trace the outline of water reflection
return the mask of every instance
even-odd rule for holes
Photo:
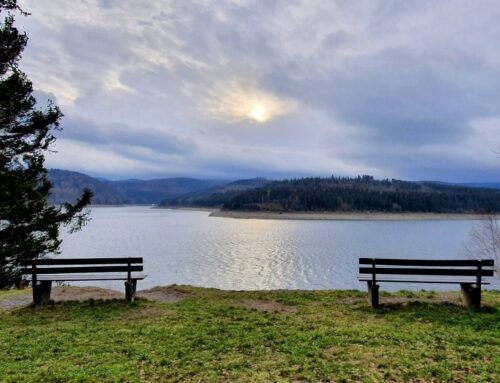
[[[140,288],[177,283],[237,290],[272,289],[365,289],[356,279],[359,257],[454,258],[460,257],[461,246],[472,225],[472,221],[411,221],[403,222],[365,221],[290,221],[268,220],[240,220],[208,217],[206,212],[152,209],[144,207],[93,208],[91,222],[83,231],[64,238],[61,257],[98,257],[143,256],[148,277],[140,283]],[[423,285],[387,284],[384,289],[420,288],[443,289],[454,289],[457,287],[446,285]],[[114,282],[100,284],[113,288],[122,288],[121,283]],[[496,280],[493,288],[500,288],[500,283]]]

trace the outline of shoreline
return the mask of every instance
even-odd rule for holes
[[[210,217],[242,219],[286,220],[324,220],[347,221],[364,221],[368,220],[377,221],[415,221],[419,220],[423,221],[428,220],[480,220],[485,216],[481,214],[465,213],[392,213],[370,212],[363,213],[361,212],[346,213],[342,212],[285,212],[281,213],[277,212],[257,212],[212,210]]]
[[[153,209],[208,212],[210,217],[221,218],[244,219],[279,220],[322,220],[345,221],[422,221],[429,220],[433,221],[446,220],[482,220],[485,214],[475,213],[397,213],[375,212],[292,212],[247,211],[234,211],[220,210],[219,208],[176,206],[124,205],[93,205],[89,207],[118,207],[141,206],[149,206]],[[495,215],[496,219],[500,219],[500,215]]]
[[[157,209],[176,210],[191,211],[210,212],[210,213],[219,211],[220,210],[216,208],[196,207],[184,207],[178,206],[180,207],[174,206],[176,207],[166,206],[161,206],[158,205],[151,208]]]

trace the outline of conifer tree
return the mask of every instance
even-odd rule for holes
[[[59,129],[59,122],[63,114],[51,101],[45,109],[37,107],[36,100],[32,94],[32,84],[18,66],[19,60],[28,40],[26,33],[20,33],[15,26],[14,13],[26,16],[17,4],[17,0],[0,0],[0,289],[20,285],[19,260],[24,259],[33,259],[57,252],[61,243],[59,232],[61,225],[68,225],[70,231],[79,230],[88,218],[84,208],[90,201],[92,193],[87,189],[74,204],[66,204],[62,206],[49,206],[48,200],[51,184],[47,177],[47,171],[44,166],[44,155],[55,138],[52,133]]]

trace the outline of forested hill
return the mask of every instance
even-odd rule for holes
[[[500,212],[500,190],[445,185],[433,183],[422,183],[394,180],[376,180],[370,176],[361,176],[354,178],[307,178],[269,182],[263,187],[245,190],[237,193],[227,193],[225,200],[220,195],[216,196],[218,201],[224,201],[221,205],[225,210],[271,211],[368,211],[391,212],[476,212],[487,211]]]
[[[50,169],[48,173],[48,177],[52,184],[52,187],[49,198],[49,202],[53,204],[59,204],[68,202],[73,203],[81,196],[84,188],[89,188],[93,193],[92,204],[107,204],[116,205],[128,203],[129,200],[126,195],[117,190],[109,183],[100,181],[87,175],[78,172],[56,169]]]
[[[223,185],[217,186],[204,190],[187,193],[172,198],[168,198],[160,202],[160,206],[167,206],[174,207],[181,206],[204,207],[219,207],[229,200],[231,198],[239,195],[243,191],[258,188],[266,185],[271,181],[259,177],[257,178],[239,180]]]
[[[171,198],[185,194],[205,190],[220,184],[224,181],[195,179],[191,178],[166,178],[162,179],[142,180],[133,180],[115,181],[109,182],[112,186],[127,197],[129,203],[138,204],[157,204],[165,198]]]
[[[81,194],[84,188],[89,188],[93,193],[92,204],[157,204],[163,199],[175,197],[179,195],[204,190],[225,183],[224,181],[192,179],[193,178],[170,178],[147,180],[131,180],[115,181],[99,180],[78,172],[55,169],[50,169],[48,174],[53,186],[51,190],[49,202],[53,204],[59,204],[67,202],[74,202]]]

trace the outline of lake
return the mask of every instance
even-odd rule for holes
[[[434,221],[322,221],[236,219],[209,217],[209,212],[180,210],[158,209],[142,206],[121,207],[93,207],[89,224],[81,231],[70,235],[64,234],[60,257],[143,257],[147,278],[137,284],[140,290],[158,285],[181,284],[236,290],[283,289],[365,289],[365,284],[357,281],[358,257],[424,258],[463,258],[462,249],[474,221],[466,220]],[[457,289],[457,285],[434,285],[382,283],[382,290],[417,289],[449,290]],[[97,286],[122,289],[123,282],[92,282]],[[492,279],[494,283],[490,288],[500,289],[500,280]]]

